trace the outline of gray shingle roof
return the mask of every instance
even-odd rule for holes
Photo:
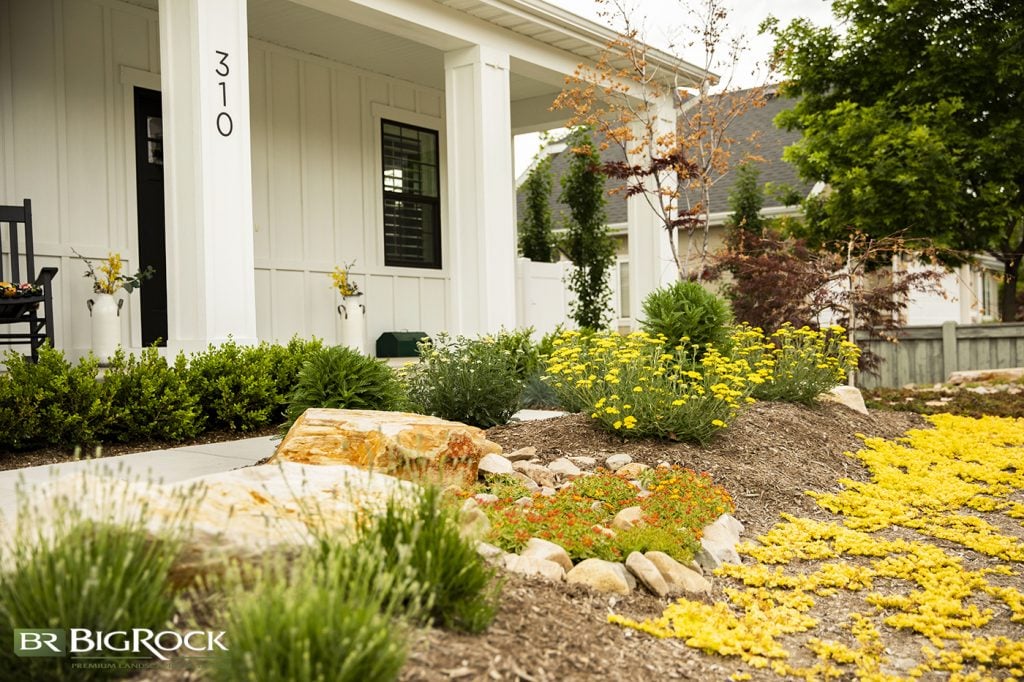
[[[763,161],[757,163],[761,184],[792,185],[803,197],[808,194],[813,184],[801,181],[794,167],[782,160],[782,154],[785,147],[798,141],[800,132],[782,130],[774,126],[773,119],[780,112],[793,106],[792,99],[771,94],[764,107],[750,109],[733,121],[728,130],[729,137],[735,140],[730,149],[731,166],[735,167],[741,160],[750,156],[763,157]],[[550,155],[553,178],[551,205],[553,225],[556,229],[562,226],[562,217],[568,214],[567,208],[557,200],[561,190],[560,179],[568,169],[570,157],[567,149]],[[712,186],[710,213],[730,211],[728,199],[737,175],[731,171]],[[627,219],[626,201],[623,193],[608,197],[606,211],[609,224],[625,223]],[[601,154],[604,161],[623,160],[623,153],[614,145]],[[524,190],[520,189],[517,193],[517,215],[522,219],[525,200]],[[765,196],[765,208],[782,206],[781,202],[774,196]],[[755,141],[748,140],[756,132]]]

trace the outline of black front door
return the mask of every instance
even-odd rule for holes
[[[168,332],[167,311],[167,279],[165,237],[163,172],[163,149],[161,92],[137,87],[134,89],[135,125],[136,175],[138,234],[140,268],[153,267],[154,273],[152,277],[144,281],[139,290],[141,311],[141,333],[143,346],[155,344],[165,347]]]

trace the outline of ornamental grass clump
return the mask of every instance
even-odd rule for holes
[[[750,395],[755,384],[765,380],[770,369],[754,361],[752,344],[746,344],[725,355],[712,345],[699,346],[684,339],[677,345],[669,345],[664,337],[655,337],[645,332],[634,332],[626,336],[605,332],[586,337],[569,330],[554,341],[555,349],[547,359],[547,373],[561,403],[587,413],[606,429],[630,437],[650,436],[682,441],[706,442],[731,421],[745,403],[754,401]]]
[[[419,587],[405,564],[397,565],[384,561],[384,548],[378,546],[369,551],[354,551],[345,543],[324,539],[319,553],[306,555],[290,563],[280,558],[254,568],[234,568],[227,576],[214,621],[230,636],[230,645],[213,658],[208,673],[213,681],[258,680],[266,682],[290,682],[294,680],[316,680],[346,682],[396,679],[406,658],[409,604],[418,602]]]
[[[197,486],[182,490],[166,509],[160,531],[151,530],[152,512],[146,505],[144,495],[128,494],[125,482],[95,477],[32,505],[22,489],[18,494],[18,524],[0,551],[3,560],[0,575],[0,661],[5,679],[40,680],[91,680],[122,676],[129,671],[115,668],[72,669],[70,657],[19,657],[12,650],[15,629],[49,628],[66,630],[71,627],[107,632],[147,628],[156,632],[167,629],[174,614],[176,596],[182,586],[176,583],[173,569],[180,552],[188,518],[202,497]],[[92,500],[87,515],[79,502],[82,498]]]
[[[420,362],[403,367],[401,374],[408,387],[410,397],[416,410],[422,413],[483,428],[506,424],[519,407],[530,363],[524,361],[517,349],[521,348],[521,339],[516,339],[517,333],[502,332],[496,335],[474,338],[452,337],[440,332],[433,341],[420,343]]]
[[[350,551],[356,553],[375,553],[382,556],[389,567],[408,566],[411,574],[422,590],[412,608],[419,621],[471,633],[483,632],[496,616],[501,585],[493,568],[486,564],[476,551],[475,544],[460,533],[457,508],[435,486],[427,486],[417,490],[412,497],[391,498],[381,515],[366,520],[358,531],[358,540]]]
[[[844,329],[838,325],[815,331],[809,327],[795,328],[787,323],[765,339],[758,339],[760,328],[740,327],[734,334],[750,340],[748,344],[750,355],[765,366],[770,366],[772,371],[765,376],[765,380],[754,387],[753,395],[756,399],[809,404],[822,394],[846,380],[848,372],[857,368],[860,349],[846,338]]]

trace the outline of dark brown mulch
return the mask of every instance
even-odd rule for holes
[[[209,431],[192,440],[179,442],[153,441],[141,441],[125,444],[115,443],[81,449],[57,447],[52,447],[13,452],[0,450],[0,471],[68,462],[83,457],[106,457],[155,450],[159,450],[251,438],[276,435],[280,433],[280,426],[269,426],[263,428],[245,432],[228,429]]]
[[[855,434],[888,438],[901,437],[908,429],[926,427],[926,421],[914,413],[878,411],[865,416],[834,403],[823,403],[812,407],[764,402],[752,405],[715,440],[704,446],[647,439],[624,440],[599,428],[594,420],[580,414],[548,420],[515,423],[490,429],[487,436],[508,451],[527,446],[536,446],[538,456],[546,462],[563,456],[588,455],[602,460],[613,453],[627,453],[636,461],[654,466],[663,461],[710,473],[714,481],[725,487],[733,496],[737,508],[736,515],[746,526],[748,535],[764,532],[776,522],[780,511],[803,515],[819,511],[813,500],[805,494],[805,490],[834,491],[838,478],[860,478],[864,472],[860,464],[843,453],[860,449],[861,441]]]
[[[928,426],[919,415],[876,411],[865,417],[833,403],[808,408],[785,404],[761,403],[752,406],[718,439],[706,446],[648,440],[624,440],[599,429],[587,416],[573,415],[550,420],[516,423],[488,430],[488,436],[509,451],[526,446],[535,446],[539,457],[547,461],[571,454],[601,457],[620,452],[628,453],[637,461],[653,465],[666,461],[707,472],[735,496],[737,516],[746,526],[746,538],[766,531],[777,522],[780,511],[806,516],[822,514],[805,490],[834,490],[839,477],[864,479],[866,471],[844,452],[857,450],[862,443],[855,433],[895,439],[910,429]],[[412,647],[403,680],[610,680],[679,679],[719,681],[744,668],[737,660],[699,654],[679,641],[661,640],[607,624],[608,611],[640,619],[660,614],[668,603],[638,591],[625,598],[597,594],[581,587],[509,576],[496,622],[484,635],[472,636],[442,631],[425,632]],[[715,600],[725,599],[716,586]]]

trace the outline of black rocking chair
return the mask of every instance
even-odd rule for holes
[[[52,267],[42,267],[37,276],[35,268],[30,199],[25,199],[23,206],[0,206],[0,325],[27,324],[28,330],[0,333],[0,344],[28,344],[31,350],[30,355],[33,362],[38,361],[38,348],[48,341],[52,346],[54,342],[52,292],[52,282],[59,269]],[[35,277],[33,281],[21,281],[23,274],[26,278]],[[5,223],[9,229],[2,229]],[[19,232],[24,235],[19,239]]]

